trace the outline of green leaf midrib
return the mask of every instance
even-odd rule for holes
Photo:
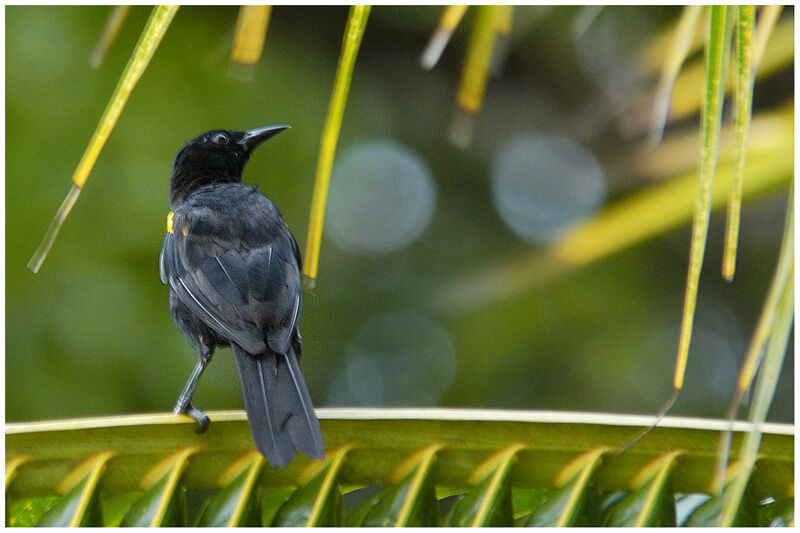
[[[403,418],[398,410],[337,411],[350,418],[335,418],[337,410],[320,410],[322,428],[328,450],[344,445],[353,445],[339,480],[353,485],[386,484],[396,467],[411,454],[435,442],[442,444],[433,473],[436,485],[467,486],[470,474],[487,457],[512,443],[525,443],[512,470],[514,487],[550,488],[557,473],[577,456],[593,448],[619,446],[627,441],[649,417],[611,417],[608,423],[598,424],[596,415],[585,415],[586,423],[579,423],[581,413],[538,413],[545,422],[531,422],[532,412],[506,411],[502,420],[467,418],[471,411],[450,411],[453,419],[422,419],[426,413],[440,415],[447,410],[408,410],[406,416],[416,413],[417,419]],[[10,489],[17,496],[53,494],[54,485],[86,456],[112,449],[120,452],[110,461],[104,477],[104,489],[114,494],[134,489],[151,467],[175,450],[189,446],[200,446],[184,473],[183,482],[193,488],[215,488],[219,477],[228,464],[252,449],[250,433],[243,413],[211,413],[212,423],[207,435],[195,435],[190,423],[176,423],[174,416],[118,417],[103,420],[91,419],[60,424],[31,426],[6,425],[6,459],[27,454],[32,460],[22,464]],[[674,471],[674,489],[681,492],[705,491],[713,477],[719,432],[706,429],[669,427],[658,427],[633,449],[606,461],[597,474],[598,490],[625,490],[635,472],[662,454],[679,448],[684,451]],[[765,483],[780,494],[789,492],[793,467],[793,437],[790,426],[770,425],[764,437],[756,483]],[[302,456],[285,469],[264,468],[259,481],[275,485],[292,485],[310,461]],[[703,421],[673,418],[664,422],[673,425],[703,425]],[[742,433],[735,433],[733,449],[737,450]],[[352,413],[367,415],[375,418],[357,419]],[[632,420],[639,420],[639,426],[629,426]]]

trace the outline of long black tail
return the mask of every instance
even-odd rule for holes
[[[323,459],[325,454],[323,438],[297,358],[291,346],[285,357],[269,350],[254,357],[232,343],[232,348],[237,364],[242,385],[245,406],[254,443],[261,454],[266,457],[271,466],[283,468],[294,458],[298,450],[313,459]]]

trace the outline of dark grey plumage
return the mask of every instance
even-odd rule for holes
[[[241,172],[251,150],[259,143],[283,128],[275,127],[243,132],[211,131],[190,141],[177,156],[171,182],[172,226],[165,237],[160,258],[161,280],[170,286],[170,312],[177,326],[197,349],[199,361],[174,410],[197,419],[202,431],[209,419],[190,402],[198,380],[216,346],[232,346],[242,384],[245,407],[256,447],[274,467],[285,467],[299,451],[314,459],[324,458],[323,437],[300,369],[301,341],[297,324],[302,306],[301,259],[296,242],[273,203],[252,187],[241,183]]]

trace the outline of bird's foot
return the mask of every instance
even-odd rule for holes
[[[189,402],[184,403],[179,401],[176,405],[173,411],[173,415],[185,415],[195,420],[199,424],[195,430],[196,433],[201,434],[207,430],[210,423],[210,418],[202,411],[196,408]]]

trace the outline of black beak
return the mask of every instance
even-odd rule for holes
[[[290,128],[290,125],[274,125],[258,128],[257,128],[244,132],[244,134],[238,142],[246,151],[251,151],[257,147],[260,144],[280,132]]]

